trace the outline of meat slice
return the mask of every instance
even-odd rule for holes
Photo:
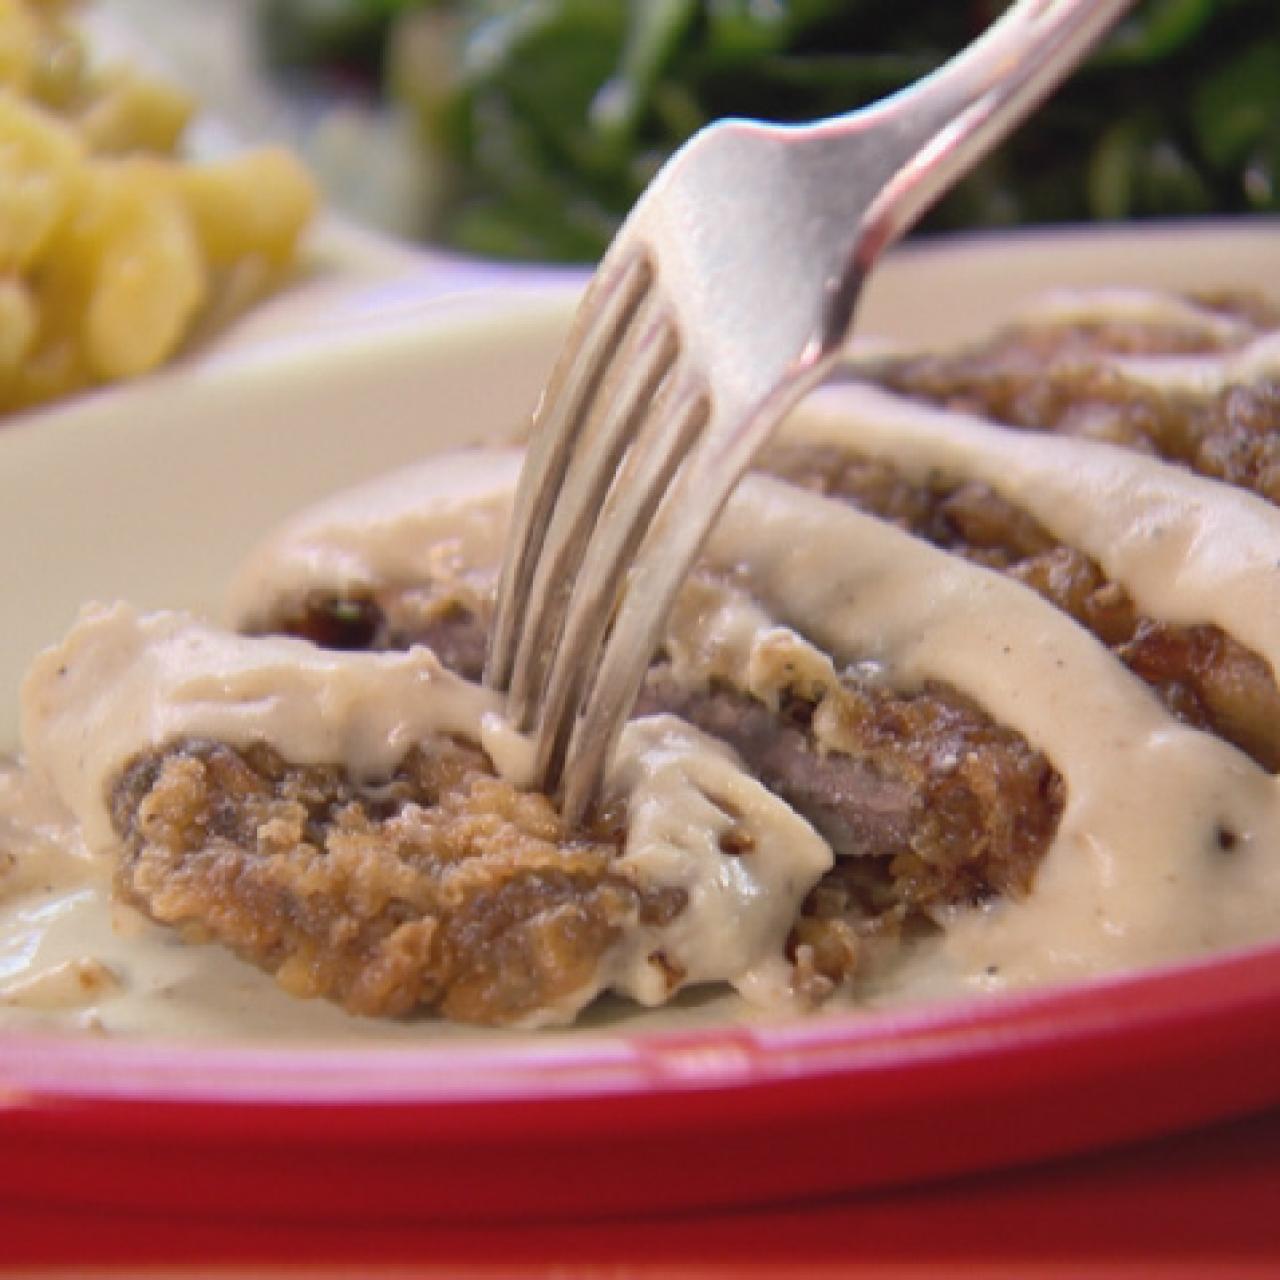
[[[1061,777],[1043,756],[955,692],[935,685],[908,694],[847,679],[814,702],[787,695],[777,710],[722,684],[701,692],[684,687],[661,664],[649,672],[639,712],[670,711],[732,746],[759,780],[812,822],[842,859],[865,863],[859,912],[871,916],[894,910],[905,916],[1001,894],[1025,894],[1056,829],[1066,794]]]
[[[677,681],[669,664],[660,661],[650,670],[635,713],[671,712],[731,746],[763,784],[809,820],[841,858],[863,862],[845,898],[860,920],[917,917],[943,905],[980,901],[994,894],[1025,894],[1055,830],[1065,796],[1062,780],[1049,762],[1018,735],[1001,727],[956,692],[935,686],[905,694],[848,679],[816,701],[789,692],[776,709],[725,684],[697,690]],[[368,647],[386,648],[428,643],[448,666],[474,677],[482,667],[486,633],[485,621],[456,602],[418,626],[389,627],[385,618],[408,616],[405,606],[393,599],[349,602],[336,595],[310,598],[305,611],[280,618],[280,629],[317,639],[334,633],[333,618],[361,617]],[[367,625],[375,607],[379,623]]]
[[[1181,720],[1230,741],[1271,772],[1280,771],[1280,687],[1264,659],[1213,624],[1175,625],[1142,616],[1123,586],[1107,578],[1100,565],[1078,550],[1061,544],[1029,514],[982,484],[934,477],[921,483],[908,479],[883,460],[864,458],[831,446],[779,446],[762,458],[760,468],[792,483],[847,502],[969,560],[1017,578],[1091,631],[1145,682]]]
[[[877,376],[886,387],[925,401],[980,414],[1015,427],[1084,436],[1147,452],[1280,503],[1280,379],[1264,377],[1252,385],[1231,384],[1203,400],[1129,377],[1107,357],[1199,354],[1218,351],[1280,328],[1280,314],[1258,299],[1217,299],[1213,305],[1237,321],[1237,339],[1230,343],[1208,331],[1151,323],[1026,324],[1011,328],[972,348],[906,359],[886,366]]]
[[[478,680],[483,672],[487,643],[487,626],[471,604],[445,594],[387,589],[379,591],[361,588],[345,592],[322,590],[312,591],[296,606],[278,615],[269,630],[306,639],[322,647],[343,650],[403,650],[417,643],[431,648],[444,666],[467,679]]]
[[[841,856],[875,856],[908,848],[914,795],[907,782],[879,772],[871,761],[846,754],[824,754],[814,740],[810,725],[812,706],[791,705],[787,711],[776,711],[751,697],[721,685],[700,693],[681,686],[665,664],[650,671],[636,708],[637,715],[671,712],[732,747],[765,786],[805,816]]]
[[[123,774],[112,792],[113,819],[124,848],[115,879],[120,895],[158,920],[198,938],[213,938],[270,972],[295,996],[328,996],[359,1015],[400,1015],[427,1008],[459,1021],[503,1025],[542,1014],[590,992],[602,954],[634,923],[667,923],[685,907],[681,890],[641,888],[615,869],[621,833],[615,826],[569,833],[546,797],[519,793],[496,776],[480,750],[442,737],[416,746],[394,774],[377,784],[358,784],[336,766],[294,766],[261,743],[243,750],[212,742],[182,741],[137,758]]]

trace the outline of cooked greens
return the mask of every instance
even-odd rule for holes
[[[872,101],[917,78],[971,39],[1004,5],[994,0],[583,0],[270,0],[265,11],[268,49],[277,65],[314,68],[337,63],[368,67],[414,115],[447,195],[433,215],[435,238],[467,250],[494,256],[583,261],[594,258],[665,157],[696,128],[726,114],[790,121],[832,114]],[[1146,0],[1067,86],[932,214],[927,226],[950,227],[1280,210],[1280,4],[1275,0]]]

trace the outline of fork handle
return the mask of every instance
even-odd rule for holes
[[[859,208],[857,192],[847,192],[824,212],[841,223],[840,199],[850,202],[849,256],[838,276],[830,280],[817,333],[770,393],[729,430],[710,429],[677,477],[635,562],[583,716],[572,734],[564,776],[564,810],[571,823],[588,810],[675,596],[733,488],[779,420],[830,369],[850,329],[858,293],[872,264],[958,177],[994,146],[1076,66],[1090,46],[1130,7],[1134,0],[1019,0],[982,36],[924,81],[870,108],[808,126],[755,126],[753,131],[774,133],[821,159],[817,185],[829,191],[827,180],[858,164],[861,187],[876,186],[879,194]]]
[[[840,287],[833,295],[826,336],[831,345],[839,345],[848,332],[857,295],[873,263],[922,216],[924,212],[1054,91],[1092,47],[1133,5],[1136,0],[1018,0],[977,39],[924,79],[868,108],[820,122],[809,131],[819,147],[850,138],[861,159],[866,155],[862,140],[868,130],[893,130],[897,168],[865,213]]]

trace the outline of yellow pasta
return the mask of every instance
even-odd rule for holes
[[[288,270],[316,203],[315,187],[298,162],[286,152],[270,148],[207,164],[193,164],[176,155],[193,106],[183,92],[125,68],[94,68],[61,0],[0,0],[0,412],[36,404],[95,383],[139,376],[176,354],[201,323],[219,320]]]
[[[177,348],[206,291],[206,277],[194,232],[168,167],[148,159],[94,164],[87,204],[94,212],[79,223],[67,256],[78,256],[87,289],[82,335],[87,365],[95,376],[105,379],[127,378],[153,368]]]
[[[40,32],[36,17],[22,0],[0,0],[0,85],[22,90],[26,88],[37,59]]]
[[[278,267],[288,263],[300,233],[313,214],[316,201],[315,187],[300,164],[290,153],[279,149],[265,149],[213,163],[187,166],[179,173],[179,184],[208,262],[224,268],[249,255],[261,255]]]
[[[46,21],[42,30],[38,53],[29,80],[28,91],[35,100],[56,110],[71,110],[82,98],[89,74],[85,45],[80,33],[68,22],[55,18]]]
[[[99,77],[95,85],[95,95],[79,115],[79,129],[94,153],[122,155],[140,151],[168,154],[178,145],[192,114],[193,105],[188,97],[173,86],[143,78],[127,68],[115,68]]]
[[[0,90],[0,273],[29,269],[41,256],[57,223],[70,209],[84,171],[85,151],[73,132],[54,117],[14,96],[10,91]]]
[[[34,300],[27,286],[20,279],[0,277],[0,387],[12,381],[31,348],[36,335],[38,322]]]

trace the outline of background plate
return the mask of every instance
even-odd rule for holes
[[[1074,1151],[1239,1114],[1280,1101],[1280,946],[1137,976],[922,1010],[767,1023],[738,1023],[713,1002],[674,1030],[644,1016],[570,1035],[437,1037],[428,1029],[414,1047],[161,1044],[8,1033],[0,1043],[0,1197],[21,1201],[330,1221],[503,1219],[748,1203],[883,1185]],[[230,565],[272,522],[310,498],[441,446],[506,434],[524,419],[563,329],[579,278],[493,271],[410,256],[340,230],[331,234],[313,275],[213,348],[167,374],[12,423],[0,431],[0,536],[6,544],[6,626],[0,641],[0,743],[12,743],[17,682],[32,653],[67,627],[80,601],[93,597],[213,609]],[[927,246],[898,255],[876,276],[859,331],[922,343],[976,331],[1043,287],[1084,283],[1236,287],[1280,279],[1280,231],[1272,224],[1022,235]]]

